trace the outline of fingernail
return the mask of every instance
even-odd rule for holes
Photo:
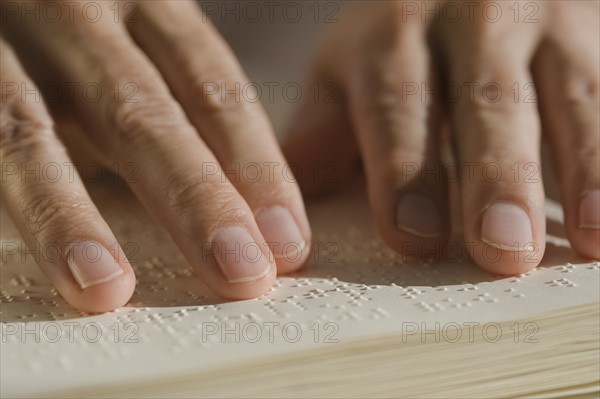
[[[212,242],[215,256],[217,262],[229,283],[238,283],[255,281],[263,277],[269,273],[270,269],[270,264],[264,255],[260,247],[243,227],[231,226],[219,230],[215,235]]]
[[[398,228],[414,235],[425,238],[433,238],[442,235],[442,226],[440,214],[436,206],[432,200],[424,195],[411,193],[403,195],[398,202],[396,213],[396,223]]]
[[[124,273],[123,269],[108,250],[99,243],[91,241],[86,241],[74,245],[70,251],[67,262],[70,270],[74,278],[82,289],[107,282]]]
[[[586,229],[600,229],[600,189],[596,189],[585,192],[580,201],[579,214],[579,228]]]
[[[497,202],[488,207],[485,211],[483,216],[481,232],[481,240],[489,245],[499,249],[510,251],[532,250],[531,245],[533,239],[532,232],[531,222],[527,213],[523,208],[508,202]]]
[[[276,259],[283,259],[290,262],[294,262],[299,261],[302,257],[302,252],[307,245],[295,220],[289,211],[285,208],[281,206],[274,206],[261,211],[256,215],[256,219],[258,226],[266,241],[269,245],[273,254]]]

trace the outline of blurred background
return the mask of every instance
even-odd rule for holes
[[[205,14],[220,31],[231,47],[238,58],[250,80],[262,88],[261,99],[279,137],[286,131],[292,116],[299,103],[294,102],[296,87],[301,86],[307,77],[321,38],[324,33],[341,19],[343,11],[352,5],[353,1],[237,1],[199,1]],[[273,98],[269,96],[269,87],[272,87]],[[310,93],[301,93],[304,97]]]

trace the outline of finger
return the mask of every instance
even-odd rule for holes
[[[344,96],[339,83],[328,77],[326,73],[315,72],[312,79],[309,79],[303,92],[310,92],[315,95],[305,96],[303,101],[290,127],[290,131],[283,144],[283,151],[286,157],[296,172],[296,177],[304,195],[314,195],[333,191],[349,180],[356,170],[356,166],[358,159],[358,152],[347,112]]]
[[[52,121],[33,83],[25,75],[12,51],[0,39],[2,107],[0,114],[0,133],[2,165],[2,199],[29,249],[34,251],[40,268],[62,296],[74,307],[89,312],[107,312],[125,304],[132,295],[135,285],[134,273],[124,253],[110,229],[90,199],[63,146],[55,134]]]
[[[370,202],[376,220],[383,237],[390,246],[406,255],[421,257],[432,257],[448,237],[449,229],[447,206],[447,190],[439,159],[438,136],[440,126],[439,97],[435,98],[435,92],[427,46],[425,42],[427,27],[419,18],[410,18],[402,14],[403,8],[394,4],[379,9],[372,17],[371,29],[353,53],[357,57],[348,63],[342,63],[344,69],[353,74],[341,72],[349,92],[350,108],[367,177]]]
[[[282,154],[265,113],[259,103],[255,85],[248,81],[230,50],[194,2],[160,2],[139,2],[138,22],[129,24],[129,28],[134,38],[158,67],[176,97],[182,105],[188,117],[213,152],[231,181],[250,207],[261,231],[276,259],[278,272],[287,272],[298,269],[309,257],[310,230],[299,189]]]
[[[599,68],[600,58],[597,42],[587,29],[581,27],[596,27],[596,34],[599,26],[598,15],[598,3],[582,2],[569,3],[570,13],[556,12],[553,17],[562,32],[567,34],[558,34],[553,30],[538,51],[533,64],[534,77],[539,88],[540,108],[543,130],[547,135],[553,149],[553,156],[560,185],[561,198],[565,214],[565,224],[567,235],[573,248],[586,257],[598,259],[600,255],[600,119],[598,111],[600,107],[600,98],[598,88],[600,84]]]
[[[473,258],[481,267],[495,273],[504,274],[524,273],[538,265],[544,252],[545,236],[544,193],[539,171],[540,129],[535,103],[527,102],[524,90],[515,101],[514,93],[515,85],[522,89],[534,90],[528,70],[529,61],[537,38],[536,29],[514,24],[505,20],[495,23],[479,19],[465,28],[459,29],[448,38],[449,48],[448,53],[451,81],[460,88],[471,87],[473,91],[466,91],[453,103],[452,120],[458,159],[463,169],[461,184],[461,198],[466,242]]]
[[[131,40],[124,27],[109,17],[92,23],[80,20],[59,24],[42,23],[37,26],[37,40],[28,41],[49,62],[59,66],[65,80],[81,82],[97,82],[104,95],[92,102],[78,96],[73,100],[74,110],[99,155],[103,155],[106,163],[131,164],[138,168],[134,181],[130,177],[127,182],[141,201],[169,232],[191,265],[196,269],[210,289],[222,296],[234,299],[252,298],[267,292],[274,282],[276,271],[272,255],[257,226],[250,208],[228,180],[222,177],[218,162],[187,119],[158,72]],[[115,87],[122,89],[133,84],[136,90],[133,94],[124,90],[116,91]],[[89,46],[89,42],[99,43],[95,46]],[[101,2],[99,7],[109,7]],[[106,15],[112,15],[105,8]]]

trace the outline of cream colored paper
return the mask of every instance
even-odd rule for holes
[[[160,382],[246,363],[318,348],[328,348],[374,337],[399,337],[412,335],[415,327],[433,330],[473,324],[496,323],[527,318],[572,307],[599,303],[599,265],[576,257],[561,234],[549,235],[546,255],[540,267],[531,273],[516,277],[493,276],[464,260],[435,264],[409,264],[384,246],[373,227],[365,199],[359,189],[311,202],[308,208],[314,231],[313,262],[300,273],[279,278],[271,293],[257,299],[238,302],[225,302],[211,294],[192,273],[164,230],[158,227],[120,183],[109,183],[91,186],[93,197],[132,260],[139,282],[129,306],[108,314],[86,315],[70,309],[36,268],[32,257],[7,252],[7,245],[20,244],[20,238],[3,210],[1,235],[2,243],[1,295],[2,315],[1,374],[2,397],[48,395],[58,392],[94,392],[94,388]],[[550,230],[560,231],[560,212],[556,205],[548,204]],[[433,332],[426,341],[436,340]],[[582,391],[596,390],[594,385]]]

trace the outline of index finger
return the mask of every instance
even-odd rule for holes
[[[173,93],[183,107],[188,117],[215,155],[227,177],[246,201],[254,214],[259,228],[275,257],[279,273],[292,271],[301,266],[308,258],[311,233],[299,189],[290,167],[286,162],[277,142],[271,125],[253,90],[253,85],[244,74],[230,49],[194,2],[151,1],[138,3],[138,12],[134,23],[127,24],[132,36],[158,67]]]

